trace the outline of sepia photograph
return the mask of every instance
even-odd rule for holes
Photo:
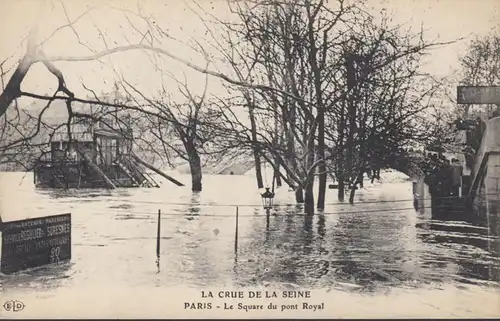
[[[155,318],[159,319],[414,318],[500,318],[500,0],[0,0],[0,318],[14,319],[120,319]]]

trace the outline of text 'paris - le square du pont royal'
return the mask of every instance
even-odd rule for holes
[[[301,305],[297,304],[280,304],[280,305],[270,302],[266,305],[251,303],[250,302],[244,303],[240,302],[235,305],[224,302],[221,304],[215,304],[212,302],[203,302],[184,302],[184,309],[195,310],[209,310],[214,308],[226,310],[244,310],[248,312],[251,310],[262,310],[266,309],[286,311],[287,310],[297,310],[300,308],[304,310],[310,310],[315,311],[324,309],[324,303],[316,304],[312,304],[308,302],[301,302]],[[201,291],[201,298],[204,299],[275,299],[283,298],[284,299],[311,299],[311,291]]]

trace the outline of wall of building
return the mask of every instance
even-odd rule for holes
[[[485,177],[484,184],[486,192],[486,212],[490,233],[495,236],[500,236],[500,167],[500,151],[497,153],[490,153],[488,160],[487,172]],[[496,243],[497,249],[499,249],[499,245],[498,242]]]
[[[480,184],[473,203],[474,214],[481,219],[486,221],[488,225],[491,234],[495,236],[500,235],[500,145],[500,117],[491,118],[487,123],[487,128],[484,135],[480,150],[476,158],[475,168],[479,167],[478,162],[483,161],[484,157],[487,157],[486,162],[486,169],[480,180]],[[498,241],[495,246],[499,246]]]

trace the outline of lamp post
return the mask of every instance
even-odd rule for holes
[[[266,214],[270,215],[269,214],[272,207],[273,206],[274,192],[271,192],[268,187],[266,187],[266,191],[263,193],[261,195],[264,209],[266,210]]]

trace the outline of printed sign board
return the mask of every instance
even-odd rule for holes
[[[457,86],[457,104],[500,104],[500,86]]]
[[[30,268],[41,266],[71,259],[71,214],[61,214],[52,216],[22,220],[3,223],[1,227],[2,233],[2,249],[0,263],[0,269],[2,273],[8,274],[23,270]]]

